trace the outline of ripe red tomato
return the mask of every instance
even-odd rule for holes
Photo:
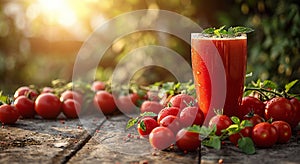
[[[186,129],[182,129],[177,133],[176,138],[176,144],[179,149],[183,151],[187,151],[191,152],[197,150],[201,143],[199,136],[199,134],[194,132],[187,131]]]
[[[159,124],[161,120],[165,117],[169,115],[177,116],[179,113],[179,108],[177,107],[167,107],[163,108],[158,114],[157,121]]]
[[[273,121],[275,121],[280,120],[288,122],[291,116],[293,111],[293,107],[289,100],[285,98],[281,97],[275,97],[267,102],[265,110],[265,118],[267,119],[271,119],[272,117]]]
[[[26,86],[23,86],[19,88],[15,91],[14,96],[15,99],[20,96],[22,95],[26,96],[31,99],[34,100],[37,98],[38,94],[37,92],[33,90]]]
[[[278,133],[275,127],[271,124],[267,122],[263,122],[254,126],[251,135],[252,139],[254,143],[257,147],[265,148],[273,146],[277,141],[278,137]]]
[[[116,103],[118,107],[118,109],[122,112],[126,114],[138,113],[138,110],[136,105],[139,98],[137,94],[134,93],[134,94],[125,95],[119,96]]]
[[[194,106],[195,104],[195,100],[192,96],[185,94],[179,94],[174,96],[170,99],[169,103],[170,102],[171,103],[173,107],[177,107],[181,109],[181,110],[188,106]]]
[[[30,100],[30,99],[23,95],[22,95],[18,97],[17,97],[15,101],[14,100],[14,105],[18,111],[20,115],[24,118],[32,118],[34,117],[36,113],[34,107],[34,101]]]
[[[160,126],[166,127],[170,129],[175,135],[181,128],[182,130],[182,125],[177,116],[169,115],[165,117],[159,122]]]
[[[62,102],[68,99],[73,99],[77,101],[78,103],[82,104],[83,102],[83,96],[79,93],[75,91],[69,90],[65,90],[67,91],[64,91],[61,95],[60,99]]]
[[[46,93],[54,93],[54,89],[50,87],[44,87],[41,92],[41,94]]]
[[[148,100],[152,101],[156,101],[159,102],[160,100],[158,93],[158,91],[150,91],[152,90],[149,91],[146,93]]]
[[[292,133],[291,127],[290,126],[287,122],[283,121],[275,121],[271,123],[273,124],[272,125],[276,128],[278,134],[278,138],[277,143],[286,143],[290,140]]]
[[[18,112],[15,108],[16,107],[6,104],[4,104],[0,106],[0,122],[3,124],[13,124],[18,120],[19,116],[20,116]]]
[[[59,98],[55,95],[51,93],[45,93],[38,96],[35,102],[35,106],[34,107],[37,114],[46,119],[56,119],[59,114],[60,114],[61,110],[62,103],[61,102]]]
[[[91,90],[95,92],[100,90],[104,90],[106,86],[106,84],[104,82],[100,81],[95,81],[92,83]]]
[[[229,140],[232,141],[230,142],[237,146],[238,144],[238,140],[243,137],[251,137],[252,129],[252,127],[245,127],[244,129],[240,130],[240,132],[233,134],[229,136]]]
[[[144,101],[141,106],[140,109],[141,113],[148,112],[152,112],[157,114],[164,108],[163,105],[156,101],[150,101],[146,100],[148,101]]]
[[[244,97],[243,97],[240,108],[239,107],[238,117],[241,119],[243,119],[244,116],[251,112],[255,113],[253,114],[258,114],[259,116],[264,117],[265,109],[265,104],[261,101],[258,99],[254,97],[248,96]]]
[[[212,128],[214,127],[212,126],[216,126],[216,135],[220,136],[222,134],[222,130],[223,130],[229,127],[232,123],[231,119],[228,116],[224,115],[223,115],[218,114],[214,116],[210,119],[209,123],[209,127]]]
[[[248,115],[244,116],[245,121],[246,120],[249,120],[253,127],[257,124],[265,121],[264,120],[261,116],[260,116],[256,114],[252,114],[254,115]]]
[[[69,99],[65,100],[62,104],[62,111],[67,118],[78,118],[79,115],[81,111],[81,104],[74,99]]]
[[[151,132],[149,136],[149,141],[152,147],[161,150],[163,150],[167,148],[172,145],[175,141],[175,136],[171,130],[169,128],[165,127],[155,127]]]
[[[156,120],[152,118],[148,117],[144,118],[138,123],[138,125],[137,129],[140,136],[144,138],[148,138],[149,136],[149,135],[153,129],[159,126]]]
[[[290,124],[291,128],[294,128],[299,124],[300,120],[300,101],[298,99],[294,98],[293,97],[290,101],[293,107],[293,111],[290,119],[288,123]]]
[[[187,107],[183,109],[180,113],[180,121],[183,125],[183,126],[187,127],[196,124],[194,125],[199,125],[201,126],[203,124],[204,120],[204,115],[202,111],[199,107]]]
[[[108,115],[113,113],[117,108],[117,107],[114,100],[113,95],[106,91],[105,91],[99,90],[101,91],[97,91],[94,97],[93,101],[94,105],[99,111],[103,112],[103,114]]]

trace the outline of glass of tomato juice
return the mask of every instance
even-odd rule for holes
[[[192,33],[191,36],[192,66],[197,96],[198,104],[200,108],[208,119],[215,115],[214,110],[223,110],[223,114],[230,116],[236,116],[240,105],[243,93],[247,59],[247,38],[246,34],[234,37],[227,37],[219,38],[206,35],[199,33]]]

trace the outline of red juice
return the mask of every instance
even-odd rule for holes
[[[214,110],[218,110],[223,109],[223,114],[230,116],[236,115],[242,98],[244,83],[246,69],[247,51],[247,39],[246,35],[232,38],[215,38],[202,36],[201,34],[195,33],[192,36],[192,66],[198,102],[200,108],[208,119],[215,115]]]

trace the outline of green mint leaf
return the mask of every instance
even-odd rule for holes
[[[251,138],[249,137],[243,137],[239,139],[238,142],[238,146],[244,153],[249,154],[254,154],[255,152],[255,147],[253,142]]]
[[[202,32],[202,34],[214,34],[215,28],[206,28],[208,29],[204,29]]]
[[[240,130],[240,128],[238,124],[235,124],[231,125],[227,128],[224,130],[228,132],[228,135],[230,135],[238,133]]]
[[[251,127],[254,125],[248,120],[244,120],[241,122],[241,126],[244,127]]]
[[[204,146],[212,147],[213,148],[219,150],[221,149],[221,140],[219,136],[211,136],[209,140],[203,140],[202,143]]]
[[[235,36],[240,36],[238,35],[249,33],[255,31],[251,28],[247,27],[237,26],[238,27],[233,27],[232,29],[234,33]]]
[[[215,124],[212,128],[204,126],[203,125],[200,129],[200,134],[202,138],[205,138],[212,134],[215,134],[216,130],[216,126]]]
[[[270,80],[266,80],[262,82],[261,87],[268,89],[278,89],[278,87],[276,83]]]
[[[187,130],[187,131],[196,133],[200,133],[201,131],[201,127],[198,125],[194,125],[186,128]]]
[[[157,114],[153,112],[145,112],[140,114],[141,117],[148,116],[153,117],[157,116]]]
[[[145,132],[146,131],[146,127],[144,121],[142,120],[138,125],[138,126],[141,130]]]
[[[231,119],[234,124],[240,124],[240,119],[238,117],[234,116],[232,116]]]
[[[135,125],[138,121],[138,118],[133,118],[131,119],[127,122],[126,129],[128,129]]]
[[[289,90],[299,81],[297,80],[295,80],[285,85],[285,91],[286,93],[290,91]]]
[[[202,31],[202,34],[205,34],[214,37],[220,37],[218,38],[227,37],[235,37],[240,36],[240,35],[249,33],[255,31],[252,28],[239,26],[235,27],[229,27],[228,29],[224,28],[227,27],[224,25],[217,29],[215,28],[208,28]]]

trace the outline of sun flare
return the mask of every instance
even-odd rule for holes
[[[52,23],[57,23],[63,26],[67,27],[71,26],[77,21],[77,17],[75,12],[74,11],[70,6],[69,1],[65,0],[38,0],[37,2],[40,7],[41,12],[43,13],[49,23],[54,24]]]

